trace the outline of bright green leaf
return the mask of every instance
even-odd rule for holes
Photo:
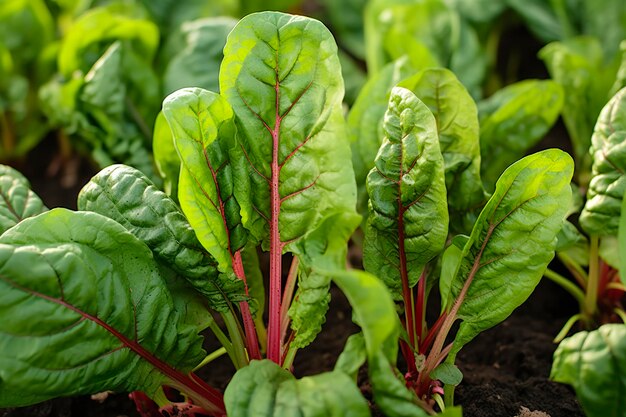
[[[497,183],[495,192],[481,213],[468,241],[463,250],[463,256],[449,294],[447,305],[452,306],[454,300],[461,298],[462,302],[458,311],[458,317],[462,320],[451,351],[452,356],[479,333],[502,321],[530,295],[541,278],[548,264],[552,260],[557,241],[556,237],[562,226],[565,214],[570,205],[571,193],[570,183],[573,172],[573,162],[570,156],[563,151],[551,149],[525,157],[508,168]]]
[[[163,188],[166,194],[175,201],[178,201],[178,185],[180,169],[180,159],[176,151],[171,130],[162,112],[159,112],[155,122],[152,145],[155,164],[159,174],[163,180]]]
[[[412,92],[396,86],[392,91],[383,127],[385,138],[375,162],[376,166],[371,170],[367,180],[367,188],[370,199],[370,207],[365,234],[363,261],[366,270],[382,279],[396,299],[402,299],[403,281],[412,287],[416,284],[425,265],[443,250],[448,230],[448,221],[444,172],[444,162],[440,152],[435,119],[427,107]]]

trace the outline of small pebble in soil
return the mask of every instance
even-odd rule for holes
[[[520,409],[519,413],[514,417],[551,417],[550,415],[542,411],[531,411],[527,408],[522,406]]]

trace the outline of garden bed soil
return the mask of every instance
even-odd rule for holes
[[[553,353],[556,347],[552,340],[569,316],[576,312],[576,305],[564,291],[548,281],[543,281],[528,301],[501,324],[481,334],[460,352],[457,362],[465,377],[456,391],[455,401],[463,407],[465,417],[539,417],[547,415],[554,417],[584,417],[572,390],[566,386],[548,381]],[[351,310],[347,301],[337,289],[333,287],[331,306],[322,332],[312,344],[300,352],[294,364],[296,376],[310,375],[331,370],[348,337],[359,329],[351,322]],[[94,172],[86,160],[73,160],[75,182],[67,181],[65,186],[60,185],[58,172],[54,179],[47,176],[46,169],[54,155],[54,141],[47,140],[32,154],[39,160],[30,160],[16,166],[31,180],[33,188],[42,198],[48,207],[62,206],[75,209],[77,193]],[[84,397],[57,399],[30,407],[0,410],[0,417],[138,417],[133,404],[125,394],[115,394],[100,402]],[[233,371],[232,365],[224,358],[212,364],[210,369],[202,371],[202,376],[215,386],[224,389]],[[371,397],[369,387],[363,384],[362,388],[366,397]],[[383,415],[374,409],[374,415]]]

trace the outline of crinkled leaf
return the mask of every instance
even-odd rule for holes
[[[587,417],[626,417],[626,398],[623,393],[626,389],[626,324],[607,324],[592,332],[583,331],[563,340],[555,352],[550,378],[556,381],[572,385]]]
[[[478,106],[480,118],[480,140],[481,154],[485,157],[481,172],[482,179],[489,191],[493,190],[498,177],[508,166],[523,156],[545,135],[555,122],[561,111],[563,104],[563,91],[560,85],[551,80],[524,80],[501,89],[492,96],[480,102]]]
[[[289,246],[315,228],[331,213],[354,210],[356,191],[350,159],[350,148],[345,132],[342,111],[343,85],[336,44],[329,30],[317,20],[275,12],[264,12],[250,15],[242,19],[229,35],[220,72],[220,90],[233,107],[245,158],[254,191],[250,202],[256,213],[256,218],[243,219],[244,224],[254,236],[262,237],[263,249],[269,248],[270,223],[275,222],[281,244]]]
[[[480,163],[479,126],[476,105],[466,89],[451,71],[439,68],[423,70],[398,84],[412,91],[431,111],[435,117],[441,152],[444,158],[446,175],[446,185],[452,230],[468,233],[475,219],[476,213],[485,201],[485,195],[480,177]]]
[[[440,152],[435,119],[427,107],[410,91],[396,86],[392,91],[384,121],[385,138],[376,159],[375,166],[367,177],[367,189],[370,197],[369,212],[365,234],[363,261],[367,271],[381,278],[390,290],[395,299],[402,299],[403,282],[406,280],[410,288],[415,285],[425,265],[443,250],[448,230],[448,217],[444,171],[444,162]]]
[[[0,316],[12,318],[0,323],[0,405],[4,407],[31,404],[62,395],[87,394],[109,390],[122,391],[142,390],[151,395],[166,381],[165,372],[172,367],[187,372],[203,359],[202,340],[195,327],[182,324],[185,312],[176,310],[173,301],[149,249],[119,224],[103,216],[93,213],[55,209],[33,218],[27,219],[3,234],[0,240]]]
[[[539,56],[545,63],[553,80],[563,87],[564,95],[564,103],[562,113],[563,119],[572,141],[578,170],[584,173],[588,172],[591,164],[589,153],[590,140],[596,120],[602,108],[609,98],[609,94],[617,71],[617,60],[614,64],[606,65],[603,61],[603,55],[602,46],[596,38],[578,37],[562,42],[554,42],[546,46],[540,51]]]
[[[153,151],[154,159],[157,170],[163,181],[163,189],[168,196],[177,202],[178,200],[178,185],[180,169],[180,159],[176,151],[171,130],[162,112],[159,112],[155,122],[153,137]]]
[[[164,74],[164,91],[167,95],[183,87],[198,87],[213,91],[218,91],[218,79],[219,69],[223,56],[223,48],[228,34],[236,24],[236,20],[226,17],[200,19],[184,23],[181,29],[185,37],[185,46],[169,61]]]
[[[228,417],[245,417],[249,416],[262,417],[363,417],[370,416],[369,407],[354,382],[345,373],[338,371],[328,372],[297,380],[293,375],[269,360],[252,361],[250,365],[239,370],[228,385],[224,397]]]
[[[219,274],[216,261],[204,250],[187,220],[174,201],[158,190],[146,176],[134,168],[122,165],[115,165],[104,169],[90,180],[81,191],[78,198],[78,208],[82,210],[93,211],[115,220],[149,246],[159,262],[186,278],[193,287],[207,297],[211,307],[219,311],[227,311],[230,303],[244,300],[243,282],[237,279],[234,274]]]
[[[381,71],[369,79],[362,89],[347,117],[348,131],[352,148],[352,160],[354,167],[354,173],[358,189],[358,209],[361,214],[366,215],[368,197],[366,189],[366,176],[374,166],[375,159],[384,136],[382,125],[385,112],[386,112],[392,88],[401,81],[413,74],[415,70],[407,59],[402,58],[386,65]]]
[[[329,289],[330,289],[331,276],[326,273],[317,271],[322,266],[327,269],[342,269],[345,264],[348,240],[362,219],[357,214],[346,212],[332,215],[322,221],[318,228],[308,233],[294,248],[294,253],[298,255],[301,262],[299,269],[297,294],[289,309],[289,315],[291,319],[291,327],[296,334],[290,344],[296,347],[304,347],[311,343],[320,331],[325,321],[330,299]]]
[[[587,194],[587,200],[580,217],[581,226],[589,235],[617,235],[621,209],[621,202],[626,189],[626,89],[622,89],[609,101],[602,111],[596,124],[592,140],[591,152],[593,156],[592,175]]]
[[[182,164],[179,183],[179,201],[184,212],[202,244],[217,261],[220,271],[225,272],[232,270],[232,258],[237,250],[242,249],[246,242],[247,234],[242,225],[242,220],[252,216],[252,209],[249,203],[249,185],[244,174],[236,177],[236,173],[246,169],[241,167],[245,162],[235,136],[236,130],[232,108],[224,98],[215,93],[195,88],[181,89],[166,98],[163,105],[163,112],[172,130],[175,145]],[[240,196],[235,196],[240,187],[244,190]]]
[[[24,219],[30,217],[35,216],[48,210],[40,199],[30,188],[30,185],[27,179],[20,173],[16,170],[6,165],[0,165],[0,235]]]
[[[481,213],[463,251],[463,256],[449,294],[442,294],[442,298],[448,298],[447,305],[451,306],[461,296],[463,300],[457,315],[462,320],[452,348],[452,356],[479,333],[502,321],[530,295],[542,276],[548,264],[552,260],[557,241],[556,237],[563,223],[564,216],[570,204],[571,194],[570,182],[573,171],[573,161],[569,155],[557,149],[550,149],[526,157],[514,164],[505,171],[497,183],[495,192]]]

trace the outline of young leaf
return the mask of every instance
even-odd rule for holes
[[[478,106],[480,118],[480,140],[481,154],[488,158],[488,163],[483,164],[481,171],[482,179],[489,191],[493,190],[496,180],[507,167],[526,154],[547,132],[555,122],[561,111],[563,104],[563,91],[560,85],[550,80],[524,80],[501,89],[492,96],[480,102]]]
[[[254,191],[251,197],[251,204],[258,213],[256,218],[243,222],[253,235],[262,237],[264,248],[273,247],[275,251],[299,239],[319,224],[328,214],[340,211],[354,211],[356,193],[342,113],[343,85],[336,44],[331,34],[323,24],[312,19],[275,12],[265,12],[250,15],[242,19],[228,37],[220,74],[220,90],[233,107],[241,143]]]
[[[436,129],[445,164],[446,184],[450,217],[453,221],[452,226],[453,231],[469,233],[476,216],[475,212],[480,208],[486,199],[480,176],[481,159],[480,154],[478,119],[476,105],[467,90],[451,71],[441,68],[431,68],[419,72],[413,76],[399,83],[398,86],[411,90],[432,112],[436,121]]]
[[[152,396],[163,383],[181,383],[188,379],[183,372],[188,372],[203,359],[202,341],[197,328],[182,324],[185,312],[175,310],[171,297],[148,248],[119,224],[103,216],[93,213],[55,209],[34,218],[26,219],[0,237],[0,316],[13,318],[0,323],[0,407],[31,404],[61,395],[87,394],[109,390],[122,391],[141,390]],[[200,398],[209,392],[189,392],[194,398]]]
[[[179,188],[179,199],[181,206],[200,241],[210,254],[217,260],[220,271],[225,272],[232,270],[233,255],[247,242],[247,234],[242,225],[242,219],[252,217],[252,208],[248,201],[249,186],[244,175],[235,179],[235,173],[242,170],[241,165],[244,160],[235,136],[234,112],[224,98],[217,94],[201,89],[191,88],[179,90],[166,98],[163,105],[163,113],[172,130],[175,146],[179,154],[183,169],[180,173]],[[239,186],[244,189],[244,195],[240,198],[234,198]]]
[[[440,151],[435,120],[428,108],[412,93],[404,88],[396,87],[392,91],[384,123],[385,138],[375,162],[376,166],[371,170],[367,180],[370,208],[365,235],[363,260],[366,270],[381,278],[396,299],[402,299],[403,291],[415,285],[425,265],[442,250],[447,236],[448,220],[443,158]]]
[[[571,194],[570,182],[573,171],[573,163],[570,156],[563,151],[551,149],[528,156],[515,163],[504,172],[496,185],[496,190],[481,213],[468,241],[463,250],[463,256],[448,294],[442,294],[443,299],[448,298],[447,305],[458,309],[458,317],[462,320],[451,353],[451,357],[480,332],[493,326],[503,320],[528,297],[539,281],[545,269],[554,256],[556,238],[570,204]]]
[[[593,134],[591,151],[593,156],[592,176],[587,194],[587,200],[580,217],[581,226],[589,235],[617,235],[622,199],[626,189],[626,88],[621,90],[609,101],[600,114]]]
[[[0,165],[0,205],[0,235],[24,219],[30,217],[35,216],[48,210],[38,196],[30,189],[30,185],[27,179],[20,173],[14,169],[5,165]]]
[[[361,214],[365,215],[367,211],[367,204],[368,198],[365,184],[367,175],[374,166],[374,162],[384,136],[382,128],[383,118],[388,106],[391,89],[401,81],[416,72],[407,59],[402,58],[386,65],[379,73],[369,79],[362,89],[350,111],[347,118],[348,131],[351,143],[354,172],[358,189],[358,209]]]
[[[164,265],[186,278],[193,287],[208,298],[211,307],[219,311],[228,311],[229,303],[244,300],[243,282],[236,278],[234,274],[219,274],[216,261],[205,251],[188,222],[175,203],[155,186],[144,174],[134,168],[122,165],[115,165],[104,169],[90,180],[81,191],[78,198],[78,209],[92,211],[115,220],[147,245],[153,252],[156,259]]]
[[[587,416],[592,417],[626,417],[626,398],[623,394],[626,389],[626,330],[625,324],[607,324],[592,332],[583,331],[563,340],[555,352],[550,378],[558,382],[569,384],[573,386]]]
[[[293,375],[271,361],[252,361],[250,365],[238,371],[227,387],[224,397],[228,417],[245,417],[249,416],[268,417],[367,417],[371,415],[367,404],[354,382],[345,373],[338,371],[328,372],[296,380]]]

